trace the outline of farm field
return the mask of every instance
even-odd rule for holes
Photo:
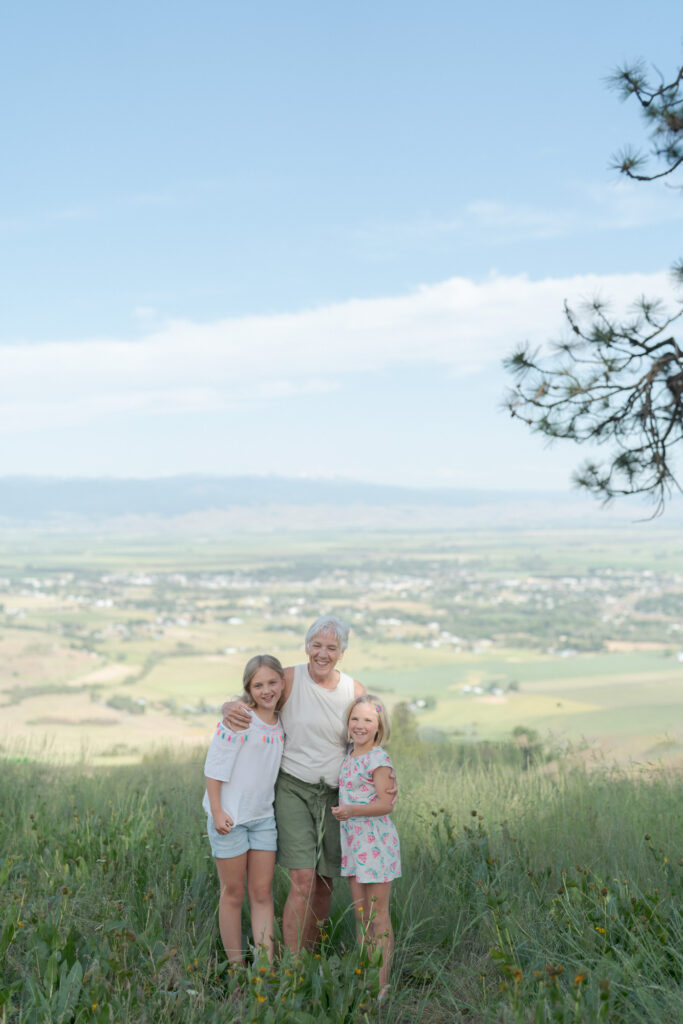
[[[683,759],[683,553],[676,533],[643,525],[615,531],[364,532],[310,535],[238,532],[232,537],[86,536],[16,532],[0,536],[0,744],[15,756],[113,763],[139,760],[154,747],[205,745],[222,699],[239,691],[242,666],[255,651],[271,651],[287,664],[302,660],[305,627],[321,612],[338,613],[353,626],[345,668],[370,688],[379,690],[390,707],[405,704],[421,734],[433,740],[505,739],[514,732],[538,732],[561,748],[580,746],[619,760]]]

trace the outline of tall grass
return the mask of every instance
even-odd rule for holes
[[[257,959],[240,973],[229,972],[217,934],[215,870],[203,832],[201,761],[185,762],[168,755],[139,766],[100,770],[4,762],[0,779],[0,1020],[20,1024],[91,1021],[98,1024],[214,1021],[305,1022],[534,1022],[553,1021],[664,1024],[679,1018],[683,961],[683,922],[680,905],[680,779],[661,771],[638,773],[542,766],[524,771],[509,749],[478,751],[413,743],[395,752],[401,789],[395,816],[401,838],[404,873],[391,896],[397,943],[391,997],[379,1007],[376,1002],[377,964],[367,950],[356,950],[346,882],[337,884],[331,921],[318,950],[295,961],[285,954],[273,971]],[[275,909],[281,913],[287,879],[278,872]]]

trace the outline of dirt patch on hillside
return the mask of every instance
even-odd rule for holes
[[[625,653],[639,651],[666,651],[671,649],[671,645],[665,645],[659,642],[645,641],[638,642],[628,641],[617,641],[607,640],[604,645],[609,653],[617,653],[621,652]]]
[[[136,676],[141,670],[141,666],[130,664],[117,663],[100,667],[85,675],[79,677],[70,681],[70,685],[77,686],[88,684],[103,684],[120,682],[131,676]]]

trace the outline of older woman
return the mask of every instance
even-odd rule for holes
[[[313,623],[306,634],[305,645],[308,663],[285,669],[281,716],[286,736],[280,774],[276,785],[275,812],[278,831],[278,863],[290,871],[290,889],[283,913],[283,938],[292,951],[315,943],[317,922],[328,918],[334,877],[340,876],[341,855],[339,825],[330,811],[338,802],[339,770],[346,751],[345,712],[351,700],[365,692],[361,684],[336,668],[348,644],[348,626],[335,616],[323,616]],[[228,723],[234,729],[246,728],[251,718],[238,701],[224,706]]]

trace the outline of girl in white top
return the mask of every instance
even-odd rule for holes
[[[241,963],[243,958],[241,939],[241,910],[244,897],[245,877],[250,904],[254,946],[264,948],[272,963],[274,920],[272,885],[277,845],[277,834],[273,811],[274,785],[283,751],[284,731],[277,715],[283,689],[283,668],[277,659],[269,655],[256,655],[247,664],[243,674],[244,700],[251,712],[251,722],[246,730],[235,732],[223,722],[219,723],[209,748],[204,769],[206,784],[203,806],[208,815],[207,828],[220,882],[219,925],[221,938],[230,963]]]

